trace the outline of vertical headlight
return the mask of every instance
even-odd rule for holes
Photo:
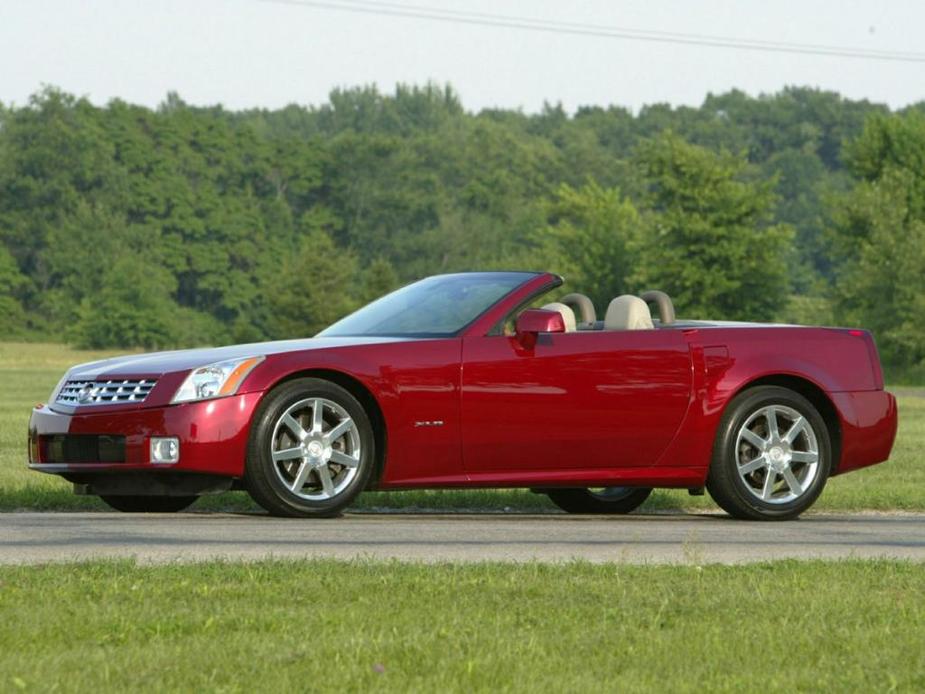
[[[263,355],[245,358],[229,360],[196,368],[189,374],[172,399],[173,403],[189,402],[233,395],[250,371],[264,360]]]

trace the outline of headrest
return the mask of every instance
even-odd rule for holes
[[[607,309],[604,321],[604,330],[624,330],[653,329],[654,325],[652,321],[650,310],[646,302],[640,298],[632,295],[622,295],[612,300]]]

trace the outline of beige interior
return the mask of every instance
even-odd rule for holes
[[[607,309],[604,320],[604,330],[629,330],[650,329],[654,328],[649,307],[641,298],[631,295],[622,295],[612,300]]]
[[[553,302],[540,307],[544,310],[557,311],[562,316],[566,332],[572,332],[576,331],[576,318],[573,310],[565,304],[558,302]]]

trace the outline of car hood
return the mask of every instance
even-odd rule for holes
[[[326,337],[255,343],[211,348],[202,348],[128,355],[77,365],[70,370],[68,378],[74,380],[95,380],[132,377],[140,378],[157,377],[167,373],[186,371],[209,364],[231,359],[255,356],[267,356],[284,353],[337,348],[383,343],[406,341],[414,338],[386,337]]]

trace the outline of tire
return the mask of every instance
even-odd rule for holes
[[[581,488],[548,489],[545,492],[552,502],[564,511],[574,514],[626,514],[633,511],[643,504],[652,492],[652,488],[614,487],[607,487],[600,490]]]
[[[351,393],[334,383],[319,378],[300,378],[283,384],[269,393],[256,411],[251,425],[244,479],[245,485],[253,500],[275,517],[337,517],[367,485],[375,465],[375,446],[372,425],[363,407]]]
[[[192,505],[197,500],[199,496],[172,496],[100,495],[101,500],[114,509],[122,512],[133,513],[170,513],[182,511]]]
[[[795,518],[812,506],[824,488],[832,466],[832,458],[830,436],[825,422],[815,407],[803,396],[786,388],[771,386],[759,386],[742,392],[728,404],[717,431],[706,487],[717,504],[733,517],[748,520],[787,520]]]

